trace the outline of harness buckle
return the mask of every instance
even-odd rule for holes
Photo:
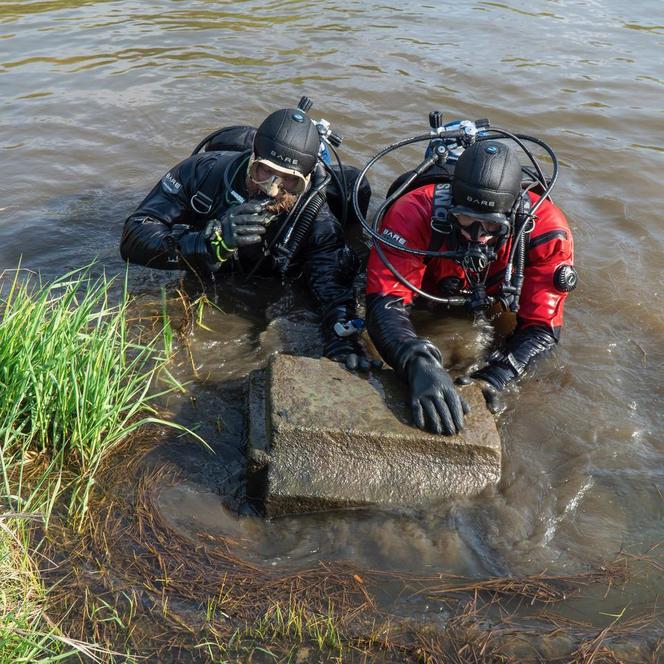
[[[199,190],[192,196],[190,200],[190,204],[193,210],[199,214],[206,215],[210,213],[214,201],[208,196]],[[196,206],[200,205],[202,209]]]

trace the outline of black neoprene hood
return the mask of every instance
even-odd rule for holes
[[[312,171],[316,163],[320,144],[320,140],[317,128],[308,116],[299,109],[282,109],[271,114],[264,120],[258,128],[254,141],[254,153],[256,157],[267,160],[283,167],[295,170],[305,176]]]
[[[500,142],[489,140],[476,142],[462,153],[456,165],[452,189],[453,207],[449,210],[455,214],[465,214],[490,220],[509,215],[521,191],[521,165],[514,151]]]

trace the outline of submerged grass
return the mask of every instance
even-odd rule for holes
[[[23,514],[10,516],[0,515],[0,664],[50,664],[66,660],[83,659],[94,662],[101,662],[103,658],[114,654],[106,648],[67,637],[49,616],[47,610],[48,593],[43,583],[34,558],[34,551],[29,550],[29,523],[38,516]]]
[[[23,526],[13,518],[8,524],[7,519],[0,518],[0,663],[20,662],[53,661],[66,651],[58,637],[57,628],[50,627],[43,611],[45,592],[31,559],[24,546]]]
[[[240,541],[207,531],[185,533],[174,525],[162,510],[161,496],[168,486],[178,485],[182,478],[176,466],[134,461],[129,464],[113,464],[102,473],[95,494],[95,519],[71,548],[68,563],[73,572],[59,581],[54,599],[73,619],[68,633],[153,661],[209,662],[308,662],[361,662],[443,664],[500,664],[551,661],[597,664],[604,662],[651,662],[648,651],[659,647],[651,641],[663,623],[660,611],[643,614],[631,609],[618,620],[600,618],[597,622],[567,624],[556,609],[584,590],[619,591],[629,579],[637,580],[638,564],[652,564],[650,559],[621,554],[609,564],[568,576],[538,574],[517,578],[471,579],[443,573],[427,577],[359,569],[349,562],[319,562],[307,570],[284,570],[242,558]],[[386,582],[399,587],[405,600],[430,604],[424,614],[408,618],[380,601]],[[606,659],[623,642],[643,641],[644,657]]]

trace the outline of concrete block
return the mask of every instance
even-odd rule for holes
[[[410,425],[407,388],[390,369],[375,371],[369,379],[348,372],[338,364],[328,360],[276,355],[271,360],[265,377],[255,374],[250,378],[250,467],[255,477],[263,472],[266,512],[271,516],[308,511],[375,504],[396,505],[418,505],[454,496],[477,494],[500,479],[501,443],[493,417],[486,408],[480,390],[474,385],[464,386],[461,391],[472,407],[462,434],[451,437],[428,434]]]

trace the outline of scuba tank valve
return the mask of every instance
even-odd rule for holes
[[[319,134],[321,142],[319,156],[325,164],[330,165],[331,159],[326,144],[336,147],[340,146],[343,140],[342,136],[332,131],[330,122],[322,118],[319,120],[312,120]],[[306,113],[313,107],[313,100],[307,96],[303,96],[298,103],[298,109]]]

